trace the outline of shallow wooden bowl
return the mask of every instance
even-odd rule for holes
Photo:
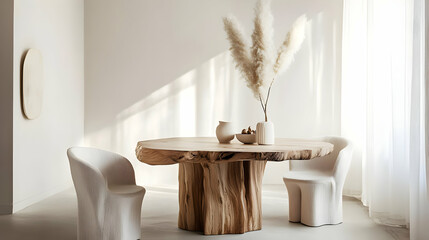
[[[254,134],[236,134],[236,138],[241,142],[244,144],[252,144],[256,142],[256,135]]]

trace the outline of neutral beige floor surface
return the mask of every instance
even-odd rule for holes
[[[161,188],[147,188],[147,192],[143,202],[142,219],[142,239],[167,239],[171,240],[188,239],[283,239],[304,240],[308,239],[351,240],[389,240],[393,239],[402,240],[409,239],[409,230],[402,228],[388,227],[376,224],[369,218],[367,209],[357,200],[350,198],[344,198],[343,206],[344,212],[344,220],[343,224],[318,227],[308,227],[300,224],[288,222],[288,206],[286,189],[282,186],[264,186],[262,203],[263,215],[263,230],[240,234],[216,236],[205,236],[200,233],[185,231],[177,228],[178,198],[177,190]],[[19,239],[48,240],[52,239],[59,240],[76,239],[77,204],[74,189],[69,189],[44,200],[14,214],[0,216],[0,239]]]

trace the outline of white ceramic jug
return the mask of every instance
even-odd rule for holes
[[[232,124],[231,122],[219,121],[219,124],[216,129],[216,134],[217,138],[220,143],[230,143],[230,141],[234,139],[235,133],[233,129]]]

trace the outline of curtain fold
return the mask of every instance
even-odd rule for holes
[[[411,72],[413,19],[412,2],[404,0],[369,0],[365,1],[345,0],[344,7],[342,102],[342,135],[352,140],[355,147],[352,172],[345,187],[345,192],[356,192],[356,188],[351,190],[351,182],[359,181],[359,170],[362,173],[361,198],[364,205],[368,206],[370,215],[376,221],[385,224],[399,226],[406,226],[409,218],[409,152],[410,116]]]
[[[427,26],[428,21],[427,10],[429,6],[426,5],[424,0],[414,0],[413,55],[411,93],[411,106],[410,113],[411,117],[410,134],[410,234],[410,239],[427,239],[429,235],[429,230],[427,226],[429,219],[429,206],[428,161],[428,118],[428,85],[427,56],[428,56],[427,39]]]
[[[426,125],[428,117],[427,102],[427,74],[425,70],[425,28],[426,9],[425,0],[344,0],[343,33],[343,49],[341,117],[341,134],[352,141],[355,147],[352,166],[343,193],[360,197],[364,205],[368,206],[370,216],[379,223],[397,226],[410,226],[411,239],[426,239],[429,234],[426,226],[429,221],[428,182],[428,138]]]

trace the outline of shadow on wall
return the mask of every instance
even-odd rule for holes
[[[120,153],[130,159],[134,166],[138,184],[153,186],[177,187],[177,165],[163,166],[151,166],[138,162],[135,156],[134,149],[138,141],[157,138],[192,136],[215,136],[215,129],[219,120],[232,121],[237,132],[250,125],[254,128],[256,123],[263,120],[263,114],[259,105],[236,70],[229,51],[225,51],[212,58],[119,113],[113,124],[86,135],[86,145],[99,147]],[[338,26],[330,19],[319,13],[309,23],[307,29],[307,37],[290,70],[278,78],[271,94],[270,105],[271,119],[275,124],[277,137],[308,137],[318,135],[332,135],[339,134],[339,74],[336,66],[341,62],[337,57],[337,36]],[[282,183],[281,177],[288,167],[286,163],[267,164],[265,183]],[[327,54],[326,49],[333,50]]]
[[[119,113],[116,117],[115,125],[107,127],[97,132],[91,133],[87,136],[87,145],[103,146],[129,157],[135,168],[137,176],[144,176],[145,181],[137,180],[140,184],[160,186],[165,181],[173,183],[177,182],[177,165],[159,167],[140,164],[135,158],[134,149],[138,141],[149,139],[172,137],[213,136],[217,125],[216,119],[223,120],[230,120],[238,99],[233,93],[239,82],[234,80],[238,78],[228,51],[225,51],[170,83],[157,90],[145,98]],[[175,169],[171,172],[165,168]],[[164,174],[168,172],[174,174]]]

